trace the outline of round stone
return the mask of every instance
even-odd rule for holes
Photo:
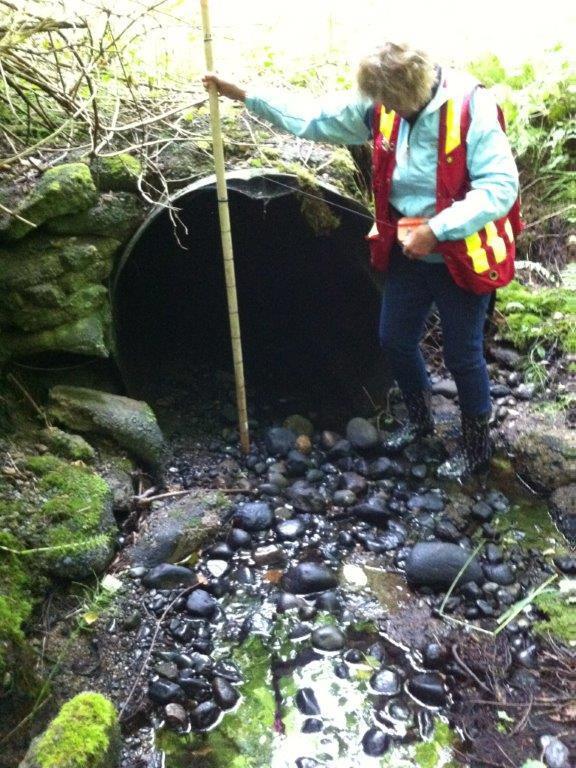
[[[420,542],[413,547],[406,565],[406,576],[409,583],[412,587],[426,586],[435,589],[445,589],[450,587],[455,581],[459,574],[460,583],[484,581],[482,569],[476,558],[472,559],[465,568],[464,572],[460,574],[470,556],[470,552],[455,544],[442,542]]]
[[[236,704],[240,697],[239,692],[233,687],[229,681],[224,678],[219,676],[215,676],[212,681],[212,688],[215,700],[222,710],[227,710],[233,708]]]
[[[179,587],[192,586],[198,583],[197,575],[186,567],[166,563],[162,563],[154,567],[147,572],[143,579],[143,585],[149,589],[173,589]]]
[[[313,690],[312,688],[307,687],[301,689],[296,693],[295,702],[297,707],[300,712],[306,715],[316,715],[320,714],[320,708]]]
[[[370,679],[370,688],[377,694],[385,696],[395,696],[400,690],[400,680],[398,675],[394,670],[384,668],[374,673]]]
[[[423,704],[428,706],[439,707],[447,703],[447,694],[443,679],[437,673],[420,673],[413,676],[408,683],[408,691],[416,700]]]
[[[314,648],[320,650],[328,652],[335,652],[341,650],[345,644],[345,637],[343,633],[338,627],[331,625],[324,625],[316,628],[312,633],[311,641]]]
[[[196,730],[206,730],[216,723],[220,717],[221,711],[217,705],[211,701],[207,701],[201,703],[191,711],[190,716],[192,727]]]
[[[186,604],[186,608],[189,614],[195,617],[202,618],[210,621],[215,617],[218,607],[218,602],[211,594],[201,589],[196,589],[189,597]]]
[[[233,523],[246,531],[253,532],[267,530],[272,526],[273,520],[273,513],[269,505],[265,502],[250,502],[236,508],[233,517]]]
[[[284,576],[282,580],[282,587],[288,592],[296,594],[308,594],[332,589],[337,586],[337,578],[334,572],[324,565],[319,563],[311,562],[305,562],[297,565],[289,570]]]
[[[364,735],[362,739],[362,746],[365,753],[366,754],[373,757],[377,757],[383,755],[389,747],[391,741],[390,736],[380,729],[374,727],[369,729]]]

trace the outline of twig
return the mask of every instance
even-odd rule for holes
[[[32,406],[38,415],[42,418],[45,423],[46,427],[49,428],[52,426],[44,410],[39,407],[32,397],[23,386],[16,378],[12,373],[7,374],[7,378],[12,384],[16,386],[25,397]]]
[[[35,229],[38,225],[32,222],[15,212],[11,210],[2,204],[0,202],[0,209],[23,223],[27,224]]]

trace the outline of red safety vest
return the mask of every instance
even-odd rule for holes
[[[436,251],[442,255],[453,279],[461,288],[479,294],[490,292],[509,283],[514,275],[515,237],[522,229],[518,198],[508,214],[461,240],[439,242]],[[392,247],[396,241],[396,220],[389,206],[392,177],[396,162],[396,147],[401,118],[393,111],[387,112],[383,107],[377,106],[374,113],[373,185],[376,215],[376,223],[367,237],[370,245],[372,267],[386,272]],[[470,92],[458,103],[457,99],[450,98],[440,107],[440,117],[436,193],[436,213],[450,206],[454,201],[463,199],[471,187],[466,160],[466,140],[470,123]],[[498,118],[504,131],[505,127],[502,111],[498,106]]]

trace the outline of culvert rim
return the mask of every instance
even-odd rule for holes
[[[294,194],[303,191],[298,187],[299,179],[298,175],[259,169],[240,169],[226,173],[227,188],[255,199],[270,199]],[[157,204],[147,215],[129,241],[113,269],[109,290],[110,303],[113,311],[115,307],[115,299],[119,278],[135,247],[146,230],[155,219],[167,212],[164,204]],[[367,217],[367,225],[370,212],[361,202],[345,195],[332,185],[320,180],[315,180],[315,186],[346,202],[347,207],[360,214]],[[216,174],[212,175],[197,180],[179,190],[169,197],[169,201],[172,203],[192,192],[211,187],[216,188]],[[264,189],[266,180],[276,180],[281,184],[286,184],[289,189],[278,186]],[[260,190],[252,188],[254,180],[262,180],[262,186]]]

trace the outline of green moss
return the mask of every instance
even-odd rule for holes
[[[116,710],[111,702],[100,694],[91,692],[83,692],[64,704],[59,713],[39,739],[34,742],[23,765],[38,768],[109,768],[115,764],[118,756],[120,740],[120,732]]]
[[[138,159],[128,154],[125,153],[110,157],[98,157],[94,159],[91,165],[92,174],[95,182],[99,190],[104,192],[111,191],[124,191],[129,192],[136,191],[138,187],[137,182],[142,169],[142,165]]]
[[[28,220],[31,225],[13,217],[4,232],[5,238],[13,240],[20,239],[37,226],[54,217],[78,212],[89,208],[95,204],[97,199],[97,192],[88,167],[82,163],[70,163],[48,169],[38,181],[35,187],[15,208],[16,213]]]
[[[6,548],[0,550],[0,691],[4,687],[3,682],[5,675],[10,669],[12,656],[16,647],[21,644],[24,638],[22,626],[29,616],[32,610],[32,580],[21,558],[5,549],[17,550],[21,549],[21,544],[15,537],[8,533],[0,533],[0,548]]]
[[[560,288],[531,289],[513,280],[509,285],[498,291],[498,306],[503,318],[500,324],[500,332],[503,338],[522,350],[526,350],[535,343],[559,342],[568,351],[574,344],[574,328],[576,313],[576,294],[571,290]]]
[[[447,723],[441,720],[436,720],[434,732],[431,740],[417,744],[414,749],[414,758],[417,765],[421,768],[439,768],[444,765],[447,768],[450,763],[452,751],[452,747],[455,741],[455,735]]]
[[[93,461],[96,455],[94,450],[90,444],[80,436],[67,433],[55,427],[51,427],[42,431],[40,435],[41,440],[44,442],[59,456],[73,460]]]
[[[50,455],[29,458],[24,466],[38,476],[37,489],[43,500],[25,522],[24,527],[27,547],[35,557],[36,564],[56,575],[71,578],[84,578],[94,572],[101,573],[113,554],[116,527],[112,511],[112,494],[108,485],[103,479],[84,466],[71,465]]]
[[[535,630],[541,634],[550,633],[558,639],[571,645],[576,645],[576,592],[563,594],[559,591],[551,590],[543,592],[535,598],[534,602],[538,610],[546,617],[535,623]]]
[[[65,235],[97,235],[106,236],[112,233],[118,240],[125,240],[134,230],[143,218],[143,209],[136,195],[126,192],[110,193],[101,195],[96,205],[88,210],[74,215],[61,217],[50,221],[47,226],[48,231]]]
[[[108,357],[110,353],[109,345],[110,309],[107,303],[94,314],[54,328],[45,329],[34,333],[18,332],[7,332],[3,334],[4,353],[6,357],[14,357],[46,352],[61,351],[100,357]]]

